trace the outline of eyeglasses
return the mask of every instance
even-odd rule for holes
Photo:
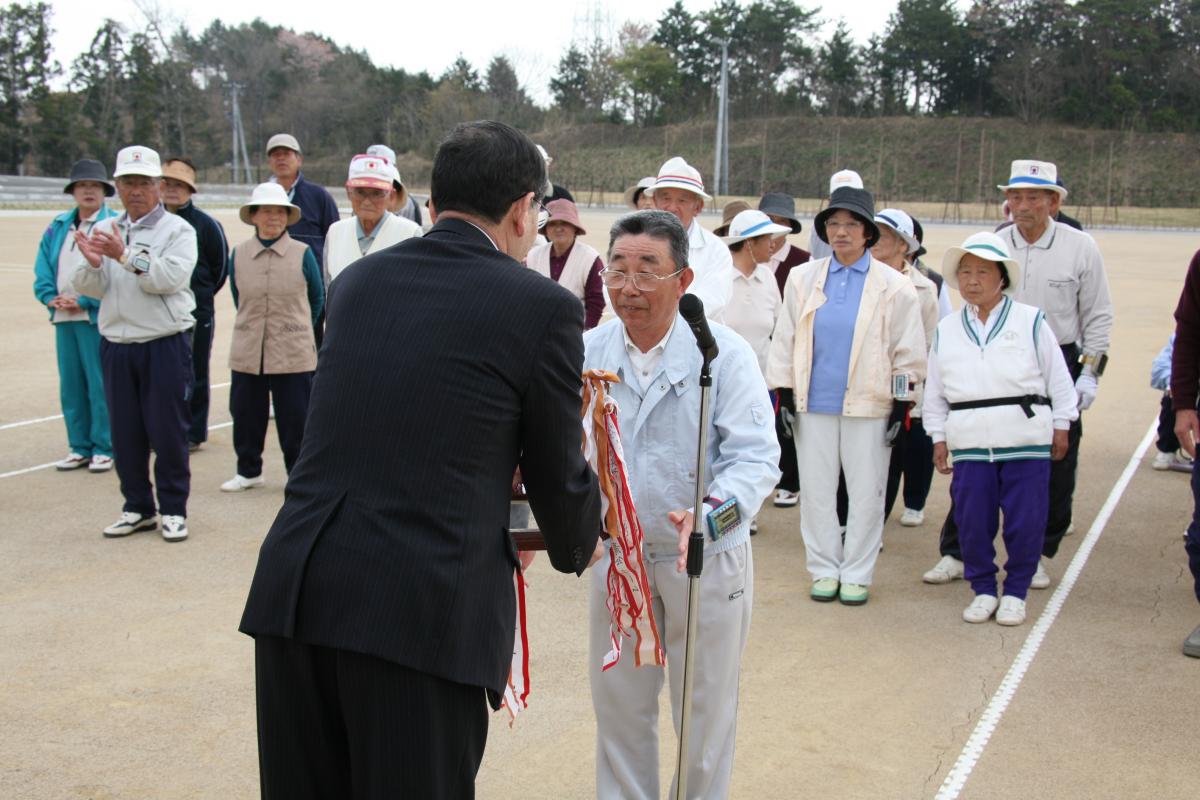
[[[367,201],[378,202],[384,201],[389,193],[389,191],[375,188],[357,187],[351,187],[350,192],[351,196]]]
[[[540,231],[548,223],[550,214],[548,210],[543,203],[535,197],[530,208],[537,208],[537,229]],[[523,194],[509,202],[515,202],[525,195]]]
[[[609,288],[618,289],[623,288],[627,280],[631,280],[635,289],[641,292],[655,292],[662,281],[678,276],[686,268],[682,268],[670,274],[661,276],[652,273],[642,272],[629,275],[623,272],[605,268],[599,274],[604,285]]]

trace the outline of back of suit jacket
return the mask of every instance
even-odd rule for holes
[[[581,455],[580,394],[582,314],[576,297],[497,250],[483,232],[462,220],[446,219],[428,233],[364,258],[332,284],[327,307],[329,324],[315,376],[302,451],[287,484],[285,502],[263,544],[240,630],[369,654],[454,681],[491,689],[494,704],[507,679],[512,655],[515,611],[513,568],[518,563],[507,529],[512,474],[518,462],[554,568],[579,574],[586,567],[601,527],[597,481]]]

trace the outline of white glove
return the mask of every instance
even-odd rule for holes
[[[1098,388],[1096,377],[1082,373],[1075,383],[1075,387],[1078,397],[1078,410],[1081,412],[1089,408],[1096,399]]]

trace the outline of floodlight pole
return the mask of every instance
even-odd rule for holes
[[[728,191],[728,168],[727,95],[727,64],[729,39],[714,41],[722,47],[720,80],[718,92],[716,138],[714,153],[714,166],[713,171],[714,197]]]

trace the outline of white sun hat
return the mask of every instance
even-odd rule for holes
[[[961,246],[948,249],[942,259],[942,273],[945,281],[952,289],[959,290],[957,274],[959,264],[963,256],[969,254],[1003,265],[1007,273],[1009,285],[1003,292],[1012,296],[1020,282],[1021,273],[1019,264],[1011,257],[1007,245],[1001,237],[991,232],[979,232],[968,237]]]
[[[151,148],[136,145],[123,148],[117,153],[116,164],[113,174],[114,179],[120,177],[128,175],[134,175],[158,178],[162,177],[161,163],[159,154]]]
[[[908,255],[913,253],[921,247],[915,236],[912,218],[904,211],[892,208],[888,208],[876,213],[874,220],[876,224],[888,228],[900,236],[906,242]]]
[[[359,154],[353,157],[349,165],[348,178],[345,184],[347,188],[361,187],[378,189],[386,191],[393,188],[393,181],[399,175],[390,161],[378,155]]]
[[[845,187],[849,187],[857,189],[864,189],[862,178],[857,171],[846,169],[837,172],[832,175],[830,179],[829,190],[830,195],[839,188]]]
[[[293,225],[301,219],[301,209],[289,201],[286,191],[279,184],[272,182],[266,182],[256,186],[249,201],[242,205],[239,211],[239,218],[246,224],[253,226],[251,209],[260,206],[279,206],[288,209],[288,226]]]
[[[738,213],[729,224],[728,234],[720,237],[723,242],[730,244],[760,237],[766,235],[780,235],[790,233],[791,227],[776,224],[762,211],[750,209]]]
[[[653,186],[645,191],[652,193],[659,188],[677,188],[692,192],[705,200],[713,199],[705,192],[703,180],[699,171],[690,165],[681,157],[673,157],[667,161],[660,167]]]
[[[1058,192],[1063,199],[1067,196],[1067,189],[1058,182],[1057,168],[1054,163],[1034,160],[1014,160],[1011,164],[1009,181],[1007,185],[996,185],[1000,190],[1019,189],[1042,189]]]

